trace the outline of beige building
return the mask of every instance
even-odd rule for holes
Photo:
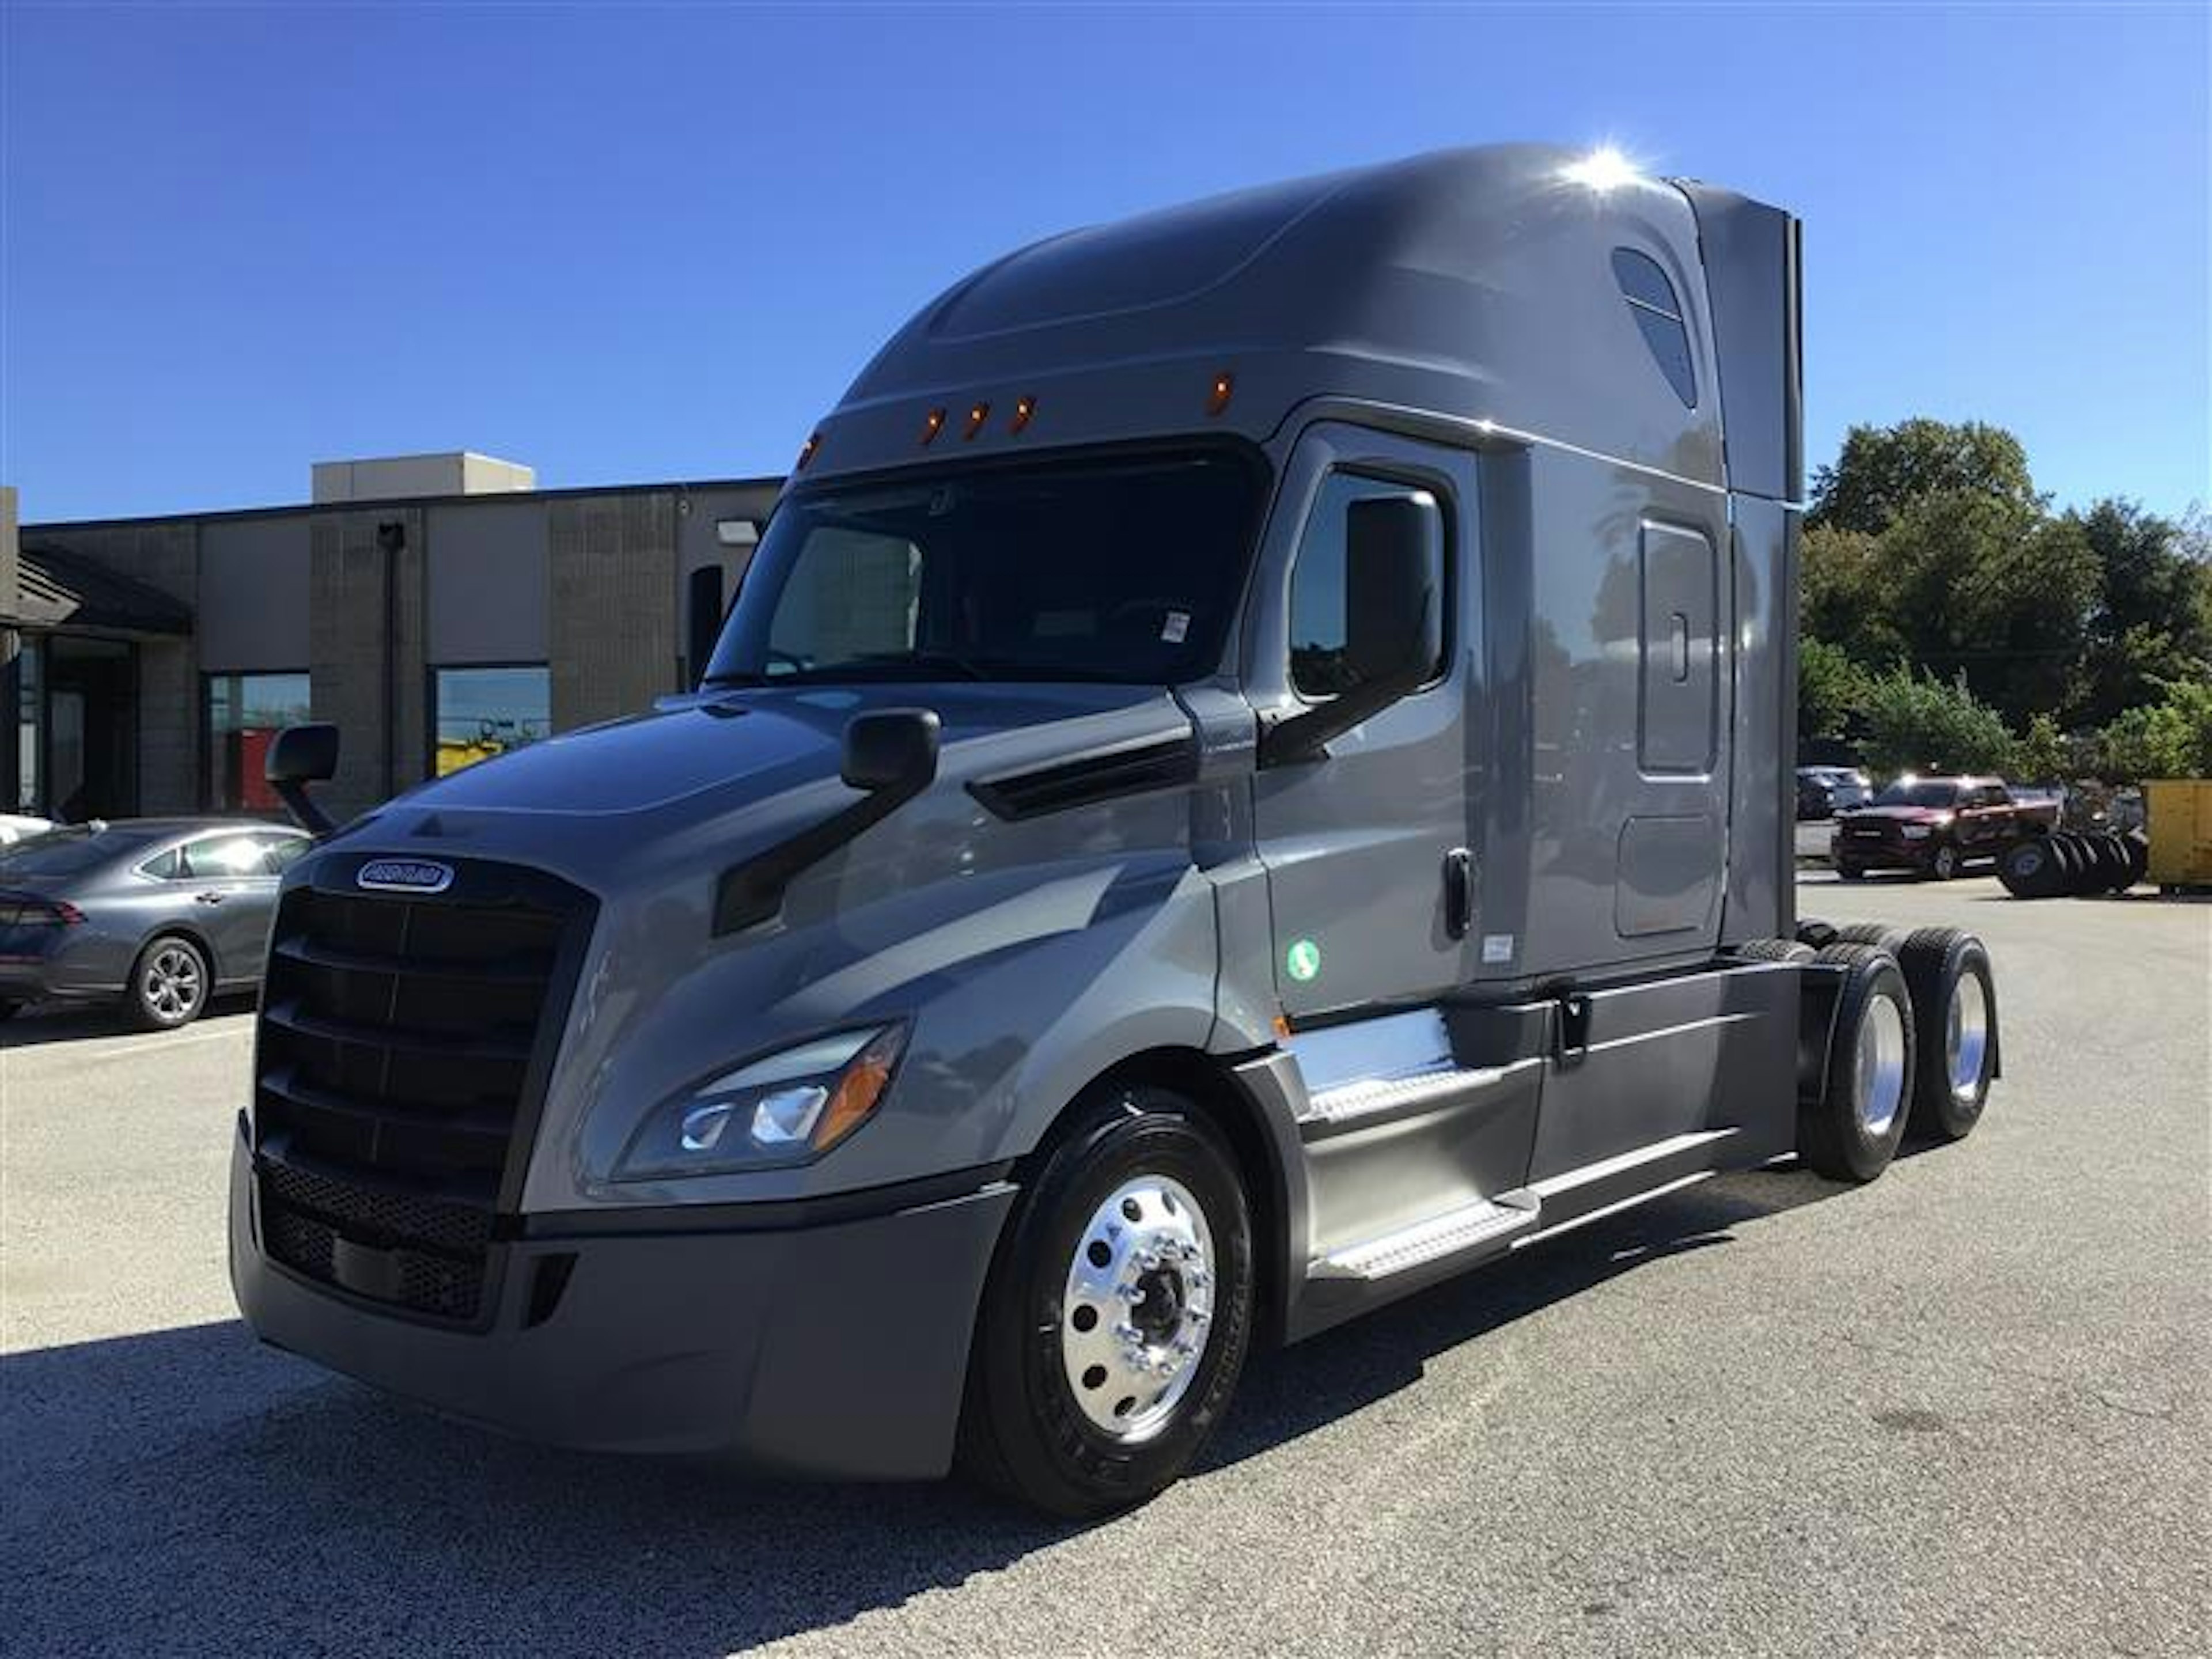
[[[308,505],[145,519],[17,525],[15,491],[0,492],[0,807],[72,818],[276,809],[260,776],[261,753],[275,729],[300,718],[336,721],[344,733],[340,775],[324,793],[334,814],[356,812],[430,775],[566,728],[639,710],[695,679],[781,483],[774,477],[538,491],[529,468],[466,453],[316,464]]]

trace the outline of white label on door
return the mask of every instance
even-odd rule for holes
[[[1481,943],[1481,961],[1486,964],[1498,964],[1510,962],[1514,954],[1516,936],[1509,933],[1484,935]]]

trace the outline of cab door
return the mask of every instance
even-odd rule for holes
[[[1394,495],[1413,503],[1432,528],[1444,625],[1441,653],[1427,682],[1328,743],[1322,754],[1259,768],[1255,786],[1255,833],[1271,902],[1274,980],[1281,1006],[1291,1018],[1374,1009],[1431,1000],[1469,978],[1479,849],[1470,799],[1470,697],[1476,678],[1477,597],[1474,458],[1469,454],[1346,424],[1314,427],[1294,449],[1262,553],[1246,647],[1245,684],[1264,730],[1346,690],[1346,593],[1358,572],[1347,568],[1347,514],[1354,501]]]

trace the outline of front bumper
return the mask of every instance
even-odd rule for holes
[[[1847,865],[1861,869],[1925,870],[1932,862],[1936,848],[1943,843],[1933,838],[1916,842],[1838,838],[1831,841],[1831,862],[1838,866]]]
[[[272,1263],[259,1248],[252,1154],[241,1118],[232,1162],[229,1244],[233,1285],[246,1321],[264,1340],[451,1414],[536,1441],[576,1449],[701,1455],[774,1472],[845,1478],[933,1479],[949,1470],[975,1318],[989,1261],[1015,1189],[995,1181],[964,1195],[860,1218],[761,1228],[720,1207],[684,1231],[589,1231],[502,1243],[492,1313],[482,1329],[459,1330],[368,1306]],[[541,1263],[573,1258],[556,1300],[545,1296]]]

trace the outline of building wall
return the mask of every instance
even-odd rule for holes
[[[142,813],[191,811],[197,805],[201,773],[200,687],[195,639],[144,641],[138,650],[138,793]],[[192,606],[198,606],[200,526],[191,520],[149,520],[90,528],[51,539]]]
[[[724,573],[723,603],[733,596],[752,550],[721,545],[715,526],[725,517],[764,520],[778,486],[764,482],[629,490],[321,506],[269,514],[33,527],[35,535],[171,594],[193,608],[192,638],[139,644],[139,809],[147,815],[201,810],[205,673],[309,672],[313,715],[342,728],[340,772],[322,792],[334,817],[361,813],[428,775],[431,747],[430,671],[438,666],[546,664],[556,731],[641,711],[688,684],[697,670],[685,660],[689,572],[711,563]]]
[[[422,777],[428,743],[424,718],[424,512],[395,507],[355,512],[317,514],[312,523],[310,696],[315,719],[337,724],[342,734],[338,774],[325,791],[331,816],[343,818],[368,810]]]
[[[210,522],[201,528],[195,612],[198,665],[201,672],[299,672],[311,664],[312,520],[307,513],[284,517]]]
[[[640,711],[677,688],[680,648],[675,608],[669,600],[676,584],[676,493],[658,491],[612,496],[564,499],[552,502],[550,523],[551,708],[554,726],[562,730]]]

